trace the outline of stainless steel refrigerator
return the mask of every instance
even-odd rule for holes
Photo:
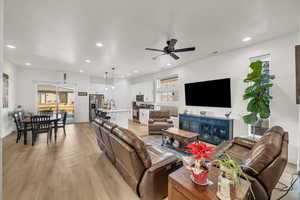
[[[101,106],[104,102],[104,95],[102,94],[89,94],[89,120],[92,121],[95,119],[96,115],[96,113],[97,109],[101,108]]]

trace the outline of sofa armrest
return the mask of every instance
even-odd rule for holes
[[[154,122],[154,120],[153,119],[149,119],[148,122],[148,124],[153,124]]]
[[[169,119],[166,119],[166,123],[167,122],[171,124],[173,124],[173,120]]]
[[[166,167],[170,164],[177,161],[178,160],[177,157],[172,154],[172,153],[167,152],[163,154],[153,163],[152,162],[152,166],[147,170],[152,173],[164,167]]]
[[[256,143],[256,141],[246,138],[239,137],[235,137],[233,141],[234,144],[237,144],[241,146],[245,147],[249,149],[253,149],[252,148]]]
[[[153,162],[151,167],[146,170],[140,183],[139,186],[138,192],[141,200],[156,200],[165,198],[168,194],[168,178],[169,174],[173,172],[182,166],[182,162],[178,161],[178,159],[171,153],[163,153],[165,154],[161,154],[159,158],[154,162]]]

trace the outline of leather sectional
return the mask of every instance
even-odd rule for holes
[[[148,130],[150,135],[161,134],[162,130],[162,129],[166,129],[172,127],[173,127],[173,123],[170,117],[169,111],[150,111],[149,114]]]
[[[257,200],[269,200],[271,197],[272,191],[278,182],[286,166],[288,159],[288,133],[284,131],[281,127],[275,126],[270,129],[262,136],[260,140],[256,142],[252,140],[244,138],[236,137],[231,141],[228,141],[223,143],[217,147],[218,154],[224,152],[230,155],[233,159],[237,161],[244,166],[245,166],[244,171],[249,175],[249,179],[252,183],[252,187]],[[250,168],[255,170],[255,173],[252,169],[251,171]]]
[[[177,169],[182,166],[182,162],[177,159],[178,158],[171,153],[162,151],[154,146],[145,144],[137,135],[127,129],[122,128],[102,118],[96,118],[92,124],[96,134],[97,142],[100,148],[106,155],[127,183],[138,195],[143,200],[160,200],[167,196],[168,192],[168,175]]]

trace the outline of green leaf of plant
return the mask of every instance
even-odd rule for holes
[[[257,119],[257,113],[253,113],[243,116],[243,119],[246,124],[253,124]]]
[[[252,62],[249,67],[253,70],[260,70],[261,71],[263,66],[263,62],[259,60],[258,61]]]
[[[248,104],[247,107],[247,111],[250,112],[257,112],[257,108],[258,106],[255,98],[253,99],[251,99]]]

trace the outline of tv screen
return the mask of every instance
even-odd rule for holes
[[[198,106],[215,107],[219,107],[230,108],[231,106],[231,95],[230,78],[225,78],[227,79],[222,79],[202,82],[190,83],[185,84],[185,97],[186,105],[189,106]]]

